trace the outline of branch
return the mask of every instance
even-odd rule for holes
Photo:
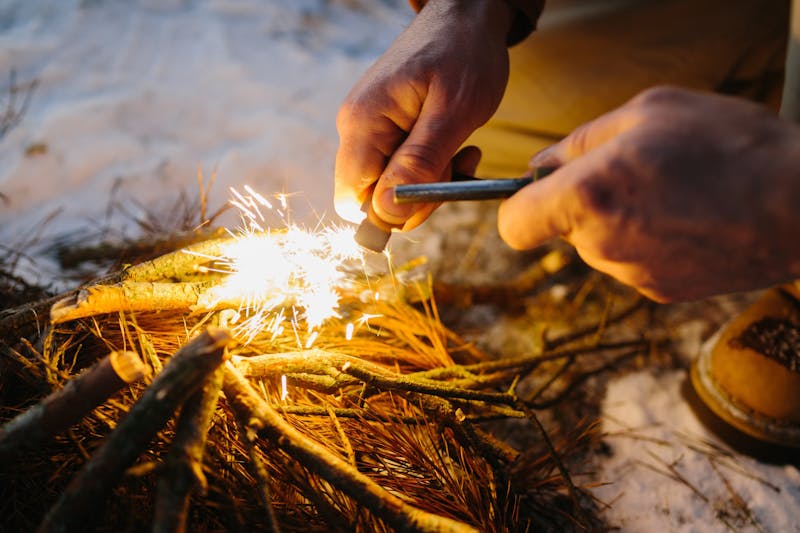
[[[324,447],[308,439],[284,420],[272,407],[259,397],[243,376],[231,365],[226,365],[223,390],[232,408],[243,425],[249,430],[270,441],[314,471],[318,475],[370,510],[397,530],[420,532],[448,532],[464,533],[477,531],[466,524],[417,509],[386,490]]]
[[[626,307],[614,314],[603,318],[600,323],[574,330],[560,336],[550,339],[545,339],[545,350],[551,350],[580,339],[599,332],[605,327],[611,324],[621,321],[634,313],[643,307],[648,300],[640,297]]]
[[[177,250],[170,266],[166,265],[164,260],[157,258],[143,262],[123,270],[129,272],[129,280],[136,276],[141,280],[154,280],[153,274],[175,281],[189,281],[203,272],[192,265],[185,264],[180,254],[190,257],[195,265],[198,261],[197,255],[192,256],[182,250],[198,248],[206,252],[213,252],[217,250],[216,244],[224,233],[224,228],[209,229],[203,228],[190,231],[145,236],[136,240],[104,241],[86,245],[77,244],[61,245],[56,251],[56,256],[62,269],[70,269],[91,261],[116,260],[141,257],[148,255],[152,257],[157,254],[161,257],[171,256],[173,251]],[[163,251],[170,251],[165,256],[158,253]]]
[[[267,527],[267,531],[274,533],[280,533],[280,529],[279,525],[272,502],[272,495],[270,487],[270,477],[265,464],[259,455],[255,442],[257,436],[237,420],[240,432],[240,439],[243,443],[247,451],[250,465],[249,471],[257,481],[258,485],[258,496],[266,513]]]
[[[219,328],[208,328],[205,332],[193,339],[175,354],[133,407],[127,416],[105,440],[103,444],[72,480],[46,515],[38,529],[40,533],[55,531],[85,530],[91,515],[96,513],[98,504],[105,500],[124,472],[136,459],[176,410],[226,358],[230,336],[227,331]]]
[[[50,311],[51,323],[56,324],[80,318],[122,311],[187,310],[195,305],[200,295],[209,287],[209,283],[124,282],[116,285],[96,285],[82,289],[71,295],[54,303]]]
[[[114,351],[93,366],[68,382],[65,386],[5,424],[0,430],[0,465],[12,459],[20,451],[38,446],[79,421],[89,412],[127,384],[134,383],[149,374],[150,370],[141,360],[136,353],[128,351],[119,352]]]
[[[120,271],[95,280],[91,283],[55,296],[0,311],[0,340],[11,342],[23,337],[27,337],[44,328],[52,308],[56,308],[56,323],[98,314],[123,310],[147,310],[158,309],[157,304],[143,296],[139,299],[137,295],[152,291],[154,296],[158,296],[174,309],[187,309],[197,303],[197,297],[191,298],[190,292],[191,284],[171,289],[165,286],[174,281],[198,282],[206,272],[201,264],[221,255],[225,243],[230,242],[232,237],[204,241],[174,252],[126,268]],[[126,305],[124,296],[132,299],[132,303]],[[94,299],[97,303],[84,302],[87,298]],[[97,305],[100,310],[92,311],[92,305]],[[82,311],[73,310],[75,306],[82,307]],[[117,287],[112,289],[98,288],[107,286]],[[149,289],[144,285],[154,283]],[[161,287],[155,282],[161,282]]]
[[[207,438],[222,386],[223,373],[218,367],[205,381],[201,387],[191,395],[182,408],[176,426],[175,436],[170,447],[170,450],[159,477],[153,532],[185,532],[191,491],[197,486],[204,494],[207,488],[207,483],[203,470],[203,457]]]

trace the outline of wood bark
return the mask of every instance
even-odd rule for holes
[[[226,329],[210,327],[188,343],[172,357],[126,416],[68,485],[44,518],[38,529],[39,532],[83,531],[87,529],[92,517],[97,514],[98,508],[118,483],[124,472],[146,448],[157,433],[178,408],[227,357],[227,348],[231,338]]]
[[[89,412],[127,384],[135,382],[149,374],[150,369],[144,364],[136,353],[127,351],[121,352],[114,351],[85,371],[66,383],[64,387],[52,393],[43,400],[5,424],[0,430],[0,464],[6,463],[15,457],[20,451],[38,446],[79,421]]]
[[[477,533],[477,530],[466,524],[449,518],[426,512],[407,503],[387,490],[324,447],[307,438],[289,424],[266,402],[255,392],[247,380],[231,365],[226,365],[223,390],[228,401],[242,424],[248,429],[269,440],[331,484],[348,495],[399,531],[428,532]]]

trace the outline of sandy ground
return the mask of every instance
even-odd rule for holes
[[[226,187],[248,183],[261,192],[296,192],[293,217],[308,224],[336,219],[332,206],[332,169],[337,140],[334,121],[339,102],[356,79],[414,16],[402,0],[146,0],[130,1],[106,0],[7,0],[0,3],[0,108],[22,109],[27,84],[36,81],[21,119],[0,141],[0,245],[12,247],[39,232],[45,219],[44,237],[95,233],[103,226],[130,235],[136,210],[168,209],[182,189],[194,193],[198,165],[208,174],[217,170],[216,198],[223,203]],[[611,482],[594,490],[599,499],[609,504],[604,518],[626,531],[800,531],[800,471],[776,456],[777,465],[731,451],[702,424],[685,399],[685,371],[644,371],[611,381],[601,407],[609,451],[594,479]],[[689,358],[708,334],[700,323],[685,322],[675,333],[683,347],[680,356]],[[415,240],[416,251],[435,257],[444,232],[431,229]],[[110,197],[128,197],[139,203],[127,217],[107,209]],[[7,99],[11,71],[21,91],[14,102]],[[44,279],[55,274],[38,263],[34,274]],[[710,459],[716,446],[730,453],[720,461]],[[753,516],[742,516],[736,498],[745,501]],[[441,218],[441,225],[461,223],[457,217]]]

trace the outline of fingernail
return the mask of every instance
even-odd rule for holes
[[[554,153],[554,147],[552,146],[540,151],[529,160],[529,167],[554,166],[558,166],[559,161],[557,159]]]
[[[376,207],[377,214],[384,220],[392,224],[402,224],[414,213],[414,204],[407,204],[399,205],[394,203],[394,191],[393,187],[389,187],[381,193],[379,200]]]

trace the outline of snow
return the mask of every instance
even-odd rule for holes
[[[404,0],[40,0],[5,0],[0,3],[0,113],[5,105],[6,74],[15,71],[17,83],[38,81],[23,119],[0,140],[0,245],[12,246],[55,212],[59,215],[43,229],[47,237],[110,224],[125,229],[130,219],[107,218],[107,205],[115,188],[149,208],[169,206],[181,189],[196,193],[195,176],[199,165],[206,175],[217,169],[216,198],[226,199],[225,188],[248,183],[261,192],[301,192],[302,202],[294,201],[295,218],[309,223],[334,217],[332,206],[332,170],[337,141],[335,122],[337,107],[353,83],[413,17]],[[701,424],[682,394],[686,373],[643,371],[611,381],[603,406],[603,429],[611,452],[594,478],[608,483],[595,489],[596,496],[610,505],[605,517],[624,531],[723,531],[731,528],[744,531],[800,531],[800,474],[795,466],[768,464],[728,450]],[[701,325],[689,324],[682,332],[695,345]],[[753,511],[752,519],[737,515],[737,496]]]
[[[176,188],[193,187],[198,164],[209,174],[218,169],[217,196],[226,198],[226,186],[248,183],[259,190],[301,192],[306,202],[296,205],[298,218],[311,218],[312,207],[319,215],[332,214],[332,163],[337,140],[334,117],[337,108],[352,83],[412,17],[402,2],[270,2],[218,0],[214,1],[66,1],[57,3],[38,1],[9,2],[0,9],[0,76],[14,69],[18,82],[37,80],[24,120],[5,137],[0,147],[0,185],[7,201],[0,216],[0,237],[6,243],[18,226],[29,227],[59,208],[58,231],[67,232],[104,213],[111,189],[119,179],[128,194],[145,204],[168,201]],[[34,156],[26,155],[26,147],[43,142],[47,152]]]
[[[604,462],[597,478],[613,481],[595,490],[595,496],[612,505],[606,515],[610,522],[630,531],[674,531],[679,532],[708,531],[798,531],[797,515],[800,508],[800,472],[793,466],[772,465],[732,452],[714,438],[696,416],[682,391],[688,378],[685,372],[671,371],[657,376],[645,371],[619,378],[611,383],[603,403],[603,430],[613,455]],[[752,519],[735,503],[739,497],[752,513]]]

